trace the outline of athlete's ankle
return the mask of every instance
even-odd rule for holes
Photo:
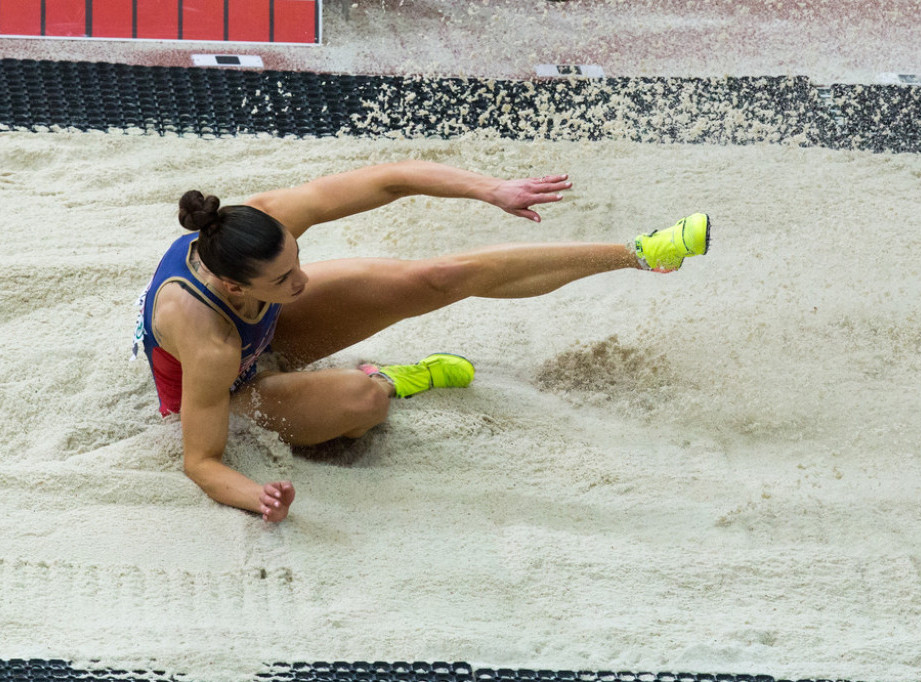
[[[629,253],[628,262],[628,267],[631,269],[644,270],[643,262],[642,261],[636,252],[635,248],[630,244],[626,244],[622,246]]]
[[[359,365],[359,369],[364,372],[367,376],[384,390],[388,397],[392,398],[396,396],[396,388],[393,379],[382,372],[378,366],[368,363]]]
[[[384,390],[388,397],[392,398],[396,396],[396,390],[393,381],[388,377],[382,373],[377,373],[370,375],[370,378]]]

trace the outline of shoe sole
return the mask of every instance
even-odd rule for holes
[[[705,251],[700,255],[705,255],[709,252],[710,242],[711,222],[708,214],[704,214],[706,218],[706,224],[705,247]]]

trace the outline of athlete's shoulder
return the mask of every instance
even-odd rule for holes
[[[185,363],[189,355],[200,357],[204,354],[214,357],[235,357],[235,361],[239,362],[241,340],[234,324],[222,313],[210,306],[178,282],[169,282],[163,286],[157,297],[153,326],[160,345],[176,356],[179,361]]]

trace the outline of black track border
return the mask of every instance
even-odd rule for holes
[[[478,668],[462,662],[336,662],[307,662],[266,664],[264,672],[256,673],[252,682],[794,682],[765,675],[646,672],[488,668]],[[182,674],[170,674],[162,670],[124,670],[108,668],[89,669],[75,668],[63,660],[27,659],[0,660],[0,682],[189,682],[194,679]],[[841,680],[831,680],[808,678],[796,682],[846,682]]]
[[[350,75],[210,68],[156,67],[90,62],[2,59],[0,63],[0,130],[42,131],[67,129],[210,137],[265,134],[300,138],[340,135],[454,138],[478,130],[515,140],[554,139],[588,140],[617,139],[655,143],[749,144],[763,142],[880,152],[919,153],[921,143],[921,87],[914,85],[818,85],[803,77],[641,78],[504,80]]]

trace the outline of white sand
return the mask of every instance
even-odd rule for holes
[[[174,670],[212,679],[246,678],[276,660],[466,660],[476,665],[743,672],[899,682],[921,677],[921,528],[919,254],[917,195],[921,158],[770,147],[646,146],[621,143],[516,143],[470,138],[454,142],[219,140],[122,136],[12,133],[0,136],[0,225],[4,239],[0,267],[0,657],[51,657]],[[535,226],[479,204],[418,198],[310,231],[300,242],[307,259],[373,254],[412,257],[501,241],[574,239],[623,241],[695,210],[709,210],[715,224],[712,251],[669,277],[630,271],[599,276],[524,302],[475,300],[400,325],[334,358],[414,361],[432,350],[462,351],[479,367],[470,389],[436,392],[394,404],[389,424],[341,452],[293,453],[271,434],[243,421],[235,423],[226,458],[255,479],[290,476],[299,491],[292,516],[278,527],[212,502],[182,474],[178,424],[160,421],[147,365],[127,362],[136,298],[168,243],[182,232],[174,218],[176,197],[194,186],[233,202],[257,191],[368,163],[418,156],[503,176],[568,170],[578,188]]]

